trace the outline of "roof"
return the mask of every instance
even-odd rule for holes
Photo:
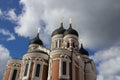
[[[61,23],[61,26],[57,29],[54,31],[53,30],[52,36],[59,34],[62,34],[67,30],[63,28],[63,23]]]
[[[70,24],[70,27],[64,32],[64,36],[69,34],[76,35],[78,38],[78,32],[72,28],[72,24]]]
[[[42,39],[41,41],[39,37],[39,32],[36,37],[31,40],[29,44],[36,44],[43,45]]]
[[[81,43],[81,47],[79,51],[82,55],[86,55],[89,56],[89,55],[88,51],[84,49],[82,44]]]

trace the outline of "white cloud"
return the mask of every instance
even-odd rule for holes
[[[98,75],[98,79],[96,80],[120,80],[120,46],[116,46],[109,48],[110,49],[100,51],[96,53],[95,53],[94,57],[93,57],[95,61],[98,65],[97,70],[98,68],[99,74]]]
[[[8,59],[12,58],[11,57],[8,49],[3,46],[0,44],[0,79],[2,79],[6,68],[5,66],[6,66]]]
[[[35,35],[37,32],[37,28],[40,27],[40,21],[42,18],[43,13],[43,9],[41,8],[44,8],[43,3],[44,1],[39,0],[33,1],[35,0],[21,0],[21,2],[24,6],[22,14],[20,15],[19,16],[18,26],[16,27],[15,28],[15,32],[19,34],[21,36],[27,37],[31,37],[35,36]]]
[[[8,16],[6,18],[11,21],[17,21],[18,19],[18,18],[15,12],[15,9],[11,9],[7,12],[6,16]]]
[[[0,18],[2,15],[2,10],[0,8]]]
[[[8,40],[6,41],[15,40],[15,37],[12,32],[11,34],[8,30],[0,29],[0,33],[6,36],[10,36],[6,39]]]
[[[120,43],[120,38],[118,34],[120,34],[119,28],[120,24],[119,21],[120,17],[119,19],[120,10],[119,12],[120,7],[119,5],[120,1],[114,0],[116,1],[112,2],[108,0],[102,1],[91,0],[93,1],[86,0],[88,1],[82,0],[70,0],[72,1],[66,0],[63,1],[55,0],[50,1],[46,0],[25,0],[21,0],[19,4],[23,4],[23,9],[22,14],[19,15],[18,18],[17,26],[15,28],[15,32],[19,34],[20,36],[29,37],[31,38],[32,37],[36,35],[38,26],[39,28],[40,26],[42,30],[41,34],[42,32],[41,36],[44,36],[43,39],[44,42],[47,38],[47,40],[46,44],[48,44],[49,38],[53,30],[54,30],[59,27],[59,19],[60,17],[64,17],[65,19],[65,25],[64,23],[65,28],[68,28],[69,26],[68,20],[71,16],[73,20],[73,28],[75,28],[79,33],[80,39],[82,38],[85,46],[92,49],[99,49]],[[45,26],[42,26],[43,22],[45,23]],[[112,6],[110,5],[113,4]]]

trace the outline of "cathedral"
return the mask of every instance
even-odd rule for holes
[[[61,21],[60,26],[58,29],[54,30],[51,36],[51,44],[50,49],[46,48],[45,47],[42,41],[39,36],[39,30],[35,38],[31,39],[29,43],[28,51],[24,54],[22,59],[12,59],[8,61],[4,75],[4,80],[96,80],[96,76],[97,76],[95,67],[94,62],[93,60],[89,58],[89,54],[87,50],[86,51],[82,43],[79,43],[79,36],[78,32],[74,29],[73,29],[71,21],[69,24],[69,28],[68,29],[64,29],[63,22],[62,23]]]

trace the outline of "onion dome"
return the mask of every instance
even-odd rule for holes
[[[65,31],[64,36],[70,34],[74,35],[78,37],[78,32],[76,30],[72,29],[72,19],[70,17],[69,21],[70,25],[68,29]]]
[[[36,44],[43,45],[42,39],[41,41],[39,37],[39,32],[36,37],[31,40],[29,44]]]
[[[63,23],[61,23],[61,26],[57,29],[54,31],[53,30],[52,36],[59,34],[65,34],[63,33],[67,30],[63,28]]]
[[[72,24],[71,23],[69,29],[66,30],[64,34],[64,36],[69,34],[76,35],[78,38],[78,32],[72,28]]]
[[[79,53],[83,54],[81,55],[85,55],[89,56],[89,55],[88,51],[84,49],[82,43],[81,45],[81,49],[80,47]]]

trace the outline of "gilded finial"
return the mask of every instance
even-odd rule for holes
[[[60,23],[64,23],[63,22],[64,17],[61,17],[60,19]]]
[[[38,28],[38,33],[40,33],[40,28]]]
[[[83,39],[78,40],[80,41],[80,44],[83,44]]]
[[[70,27],[68,27],[72,29],[72,20],[73,19],[69,18],[69,21]]]
[[[60,19],[61,27],[63,27],[63,19],[65,18],[61,17]]]
[[[72,18],[69,18],[69,23],[72,24]]]

